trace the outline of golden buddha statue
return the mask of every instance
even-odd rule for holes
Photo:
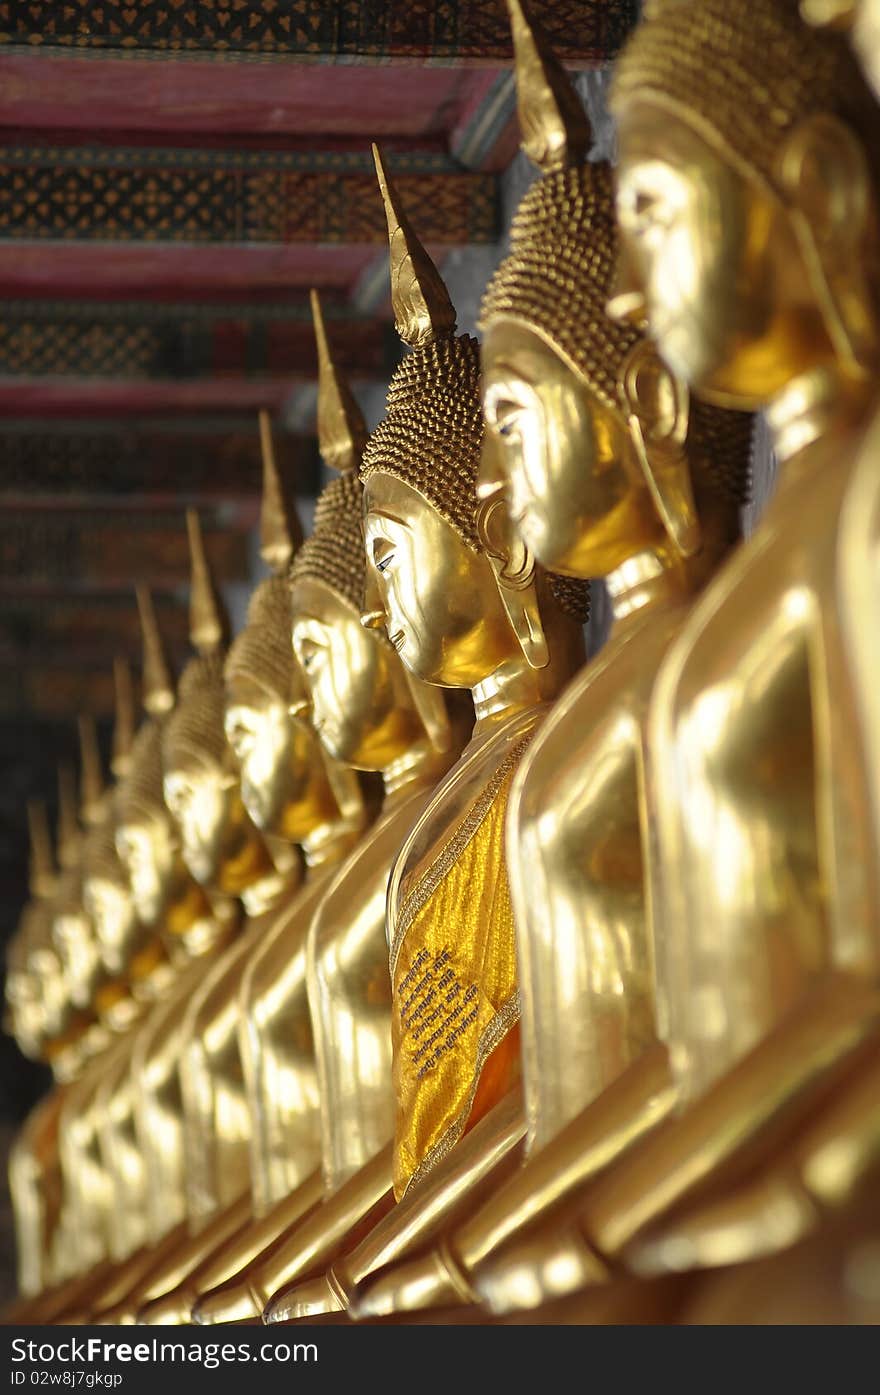
[[[60,1032],[60,1018],[63,987],[60,958],[51,943],[51,903],[57,888],[57,879],[45,807],[41,801],[28,801],[27,814],[30,840],[29,887],[30,896],[8,947],[6,959],[6,1026],[24,1054],[32,1059],[43,1059],[47,1041]]]
[[[81,773],[80,812],[85,831],[79,852],[78,865],[81,911],[66,933],[63,954],[73,991],[79,994],[80,1006],[92,1008],[105,1033],[103,1047],[93,1055],[67,1091],[59,1120],[59,1144],[65,1208],[74,1237],[77,1271],[83,1273],[110,1256],[115,1212],[112,1178],[102,1145],[101,1126],[103,1111],[95,1103],[107,1073],[108,1059],[113,1057],[112,1031],[124,1031],[133,1021],[139,1008],[130,995],[113,992],[102,1002],[101,993],[106,975],[97,925],[90,914],[86,888],[90,857],[94,857],[96,841],[112,826],[109,791],[105,790],[94,720],[82,715],[79,720]],[[121,889],[120,895],[132,917],[130,892]]]
[[[115,1030],[121,1030],[134,1021],[142,1004],[153,1001],[170,981],[172,974],[168,953],[157,929],[144,926],[137,912],[126,870],[116,847],[117,822],[114,801],[109,798],[105,814],[87,836],[83,856],[83,904],[93,924],[104,975],[96,993],[96,1009],[100,1018]],[[111,772],[118,781],[126,777],[131,769],[134,735],[134,701],[130,668],[124,660],[118,658],[114,666],[116,705]]]
[[[198,653],[182,674],[177,702],[163,729],[164,796],[180,831],[184,861],[194,878],[211,893],[239,898],[247,918],[233,943],[215,959],[189,1003],[181,1027],[180,1065],[186,1135],[186,1176],[189,1222],[195,1231],[213,1213],[248,1192],[250,1177],[250,1121],[238,1042],[237,985],[256,941],[266,930],[266,915],[274,915],[292,876],[298,881],[299,869],[295,862],[279,872],[244,806],[232,752],[225,739],[223,661],[226,624],[205,556],[196,513],[187,514],[192,559],[191,640]]]
[[[574,1226],[581,1243],[651,1272],[745,1259],[791,1240],[858,1184],[864,1150],[854,1101],[865,1093],[864,1071],[877,1059],[878,860],[875,702],[866,686],[859,635],[874,628],[853,607],[850,494],[873,405],[877,356],[875,155],[880,117],[842,37],[808,30],[794,1],[652,0],[616,71],[612,106],[619,119],[618,213],[626,247],[613,312],[631,322],[647,322],[666,361],[706,401],[765,410],[780,468],[780,483],[752,537],[735,552],[696,605],[660,669],[651,719],[658,813],[654,830],[665,883],[656,949],[666,1038],[683,1108],[592,1190]],[[830,1165],[844,1150],[852,1168]]]
[[[523,147],[543,172],[514,215],[510,252],[488,286],[481,309],[485,449],[478,490],[485,507],[505,507],[522,542],[546,568],[570,577],[605,577],[613,620],[607,642],[560,696],[521,763],[508,801],[507,842],[518,957],[524,1090],[528,1127],[525,1165],[431,1252],[391,1270],[364,1292],[357,1309],[361,1317],[479,1300],[480,1268],[490,1265],[493,1309],[534,1305],[554,1297],[552,1232],[535,1236],[527,1284],[519,1266],[505,1277],[502,1253],[523,1228],[540,1226],[670,1111],[676,1099],[654,998],[654,923],[663,883],[649,833],[653,823],[654,779],[647,732],[648,704],[659,665],[703,583],[739,535],[739,507],[747,494],[751,418],[697,405],[641,334],[608,318],[605,310],[617,259],[612,170],[607,162],[586,162],[592,136],[585,113],[566,75],[518,0],[510,0]]]
[[[72,1007],[89,1018],[82,1042],[86,1055],[101,1049],[109,1039],[104,1025],[97,1020],[93,1006],[101,973],[101,957],[93,925],[83,903],[83,858],[86,832],[99,824],[104,814],[103,785],[97,760],[94,730],[83,718],[80,726],[83,742],[83,777],[82,800],[78,807],[75,775],[71,765],[63,764],[59,767],[59,823],[57,845],[60,872],[52,910],[52,939],[59,956]]]
[[[440,783],[395,858],[389,889],[387,917],[392,993],[393,1080],[396,1109],[393,1163],[394,1206],[365,1239],[334,1263],[329,1273],[277,1296],[264,1315],[270,1321],[295,1319],[354,1306],[359,1288],[373,1271],[433,1236],[516,1162],[523,1129],[519,1093],[518,1006],[512,916],[503,847],[504,816],[512,777],[552,698],[583,657],[584,583],[543,574],[518,540],[512,540],[498,509],[478,510],[476,487],[482,436],[477,342],[455,334],[455,313],[439,275],[415,236],[376,150],[377,169],[390,231],[392,300],[399,334],[412,349],[391,380],[386,418],[369,437],[362,464],[368,599],[364,624],[383,629],[408,670],[427,683],[471,692],[477,723],[461,757]]]
[[[98,1018],[116,1035],[106,1050],[90,1062],[65,1107],[62,1125],[70,1175],[93,1196],[96,1226],[81,1218],[80,1230],[96,1229],[100,1238],[78,1244],[82,1270],[90,1266],[97,1245],[101,1256],[121,1262],[147,1240],[147,1193],[145,1161],[137,1135],[136,1094],[131,1076],[132,1031],[149,1004],[168,988],[174,974],[160,935],[140,924],[126,872],[116,849],[116,821],[114,800],[102,790],[102,776],[92,723],[81,722],[81,739],[84,799],[102,810],[86,837],[83,853],[83,904],[92,921],[103,970],[93,997]],[[134,709],[130,669],[119,659],[114,666],[116,708],[111,769],[117,780],[130,774],[134,729]]]
[[[59,818],[58,841],[61,876],[55,877],[44,810],[29,808],[32,849],[31,882],[34,893],[13,968],[26,974],[30,1046],[52,1066],[56,1086],[33,1110],[13,1148],[10,1164],[10,1181],[18,1240],[21,1293],[38,1295],[36,1313],[41,1318],[50,1316],[55,1294],[83,1268],[103,1257],[107,1214],[101,1203],[100,1181],[104,1180],[95,1133],[79,1123],[79,1110],[92,1067],[100,1061],[109,1037],[105,1026],[97,1019],[92,999],[101,968],[92,923],[82,903],[84,845],[72,768],[59,768]],[[94,727],[85,721],[79,724],[83,762],[82,811],[85,821],[94,827],[105,809]]]
[[[385,904],[390,869],[397,849],[424,806],[432,786],[454,758],[459,741],[440,693],[411,678],[384,637],[361,627],[365,565],[363,545],[361,487],[355,475],[367,434],[359,409],[333,361],[317,296],[312,294],[319,367],[318,433],[324,461],[342,473],[327,486],[317,504],[314,532],[292,560],[290,601],[296,684],[306,685],[294,706],[301,721],[308,715],[333,766],[380,773],[384,789],[383,805],[374,823],[323,890],[309,929],[303,965],[283,942],[269,943],[250,969],[243,991],[255,1064],[263,1070],[261,1110],[269,1122],[263,1149],[272,1162],[266,1189],[274,1203],[259,1225],[229,1246],[239,1255],[235,1280],[204,1293],[194,1312],[198,1322],[257,1319],[274,1290],[308,1268],[331,1259],[349,1232],[387,1198],[390,1180],[389,1145],[393,1124]],[[272,1120],[280,1111],[270,1089],[292,1051],[282,1028],[305,986],[316,1054],[321,1146],[317,1195],[312,1177],[285,1197],[284,1137]]]
[[[857,1071],[811,1124],[777,1154],[751,1187],[733,1189],[709,1205],[694,1208],[644,1241],[635,1261],[650,1272],[670,1269],[670,1242],[679,1242],[678,1265],[717,1263],[728,1265],[706,1279],[686,1311],[684,1320],[703,1323],[778,1322],[876,1323],[878,1219],[874,1196],[876,1185],[876,1068]],[[848,474],[836,541],[841,623],[863,713],[861,736],[868,752],[869,770],[877,771],[880,729],[874,687],[878,658],[877,626],[870,621],[880,602],[877,586],[877,541],[880,534],[880,508],[876,464],[878,444],[876,416],[864,433],[853,469]],[[869,0],[801,0],[801,17],[821,29],[828,25],[846,31],[874,93],[880,91],[880,49],[877,6]],[[874,782],[875,831],[879,829]]]
[[[302,535],[295,511],[277,472],[267,414],[260,419],[264,470],[260,552],[274,574],[258,586],[250,602],[247,623],[225,659],[225,732],[236,761],[244,807],[271,847],[276,860],[297,845],[305,865],[305,879],[297,889],[290,883],[280,911],[256,921],[251,936],[239,942],[245,952],[219,977],[200,1015],[212,1014],[195,1029],[217,1038],[219,1018],[235,1029],[235,1039],[224,1037],[229,1051],[236,1050],[248,1116],[250,1158],[247,1211],[237,1210],[232,1228],[220,1217],[206,1228],[186,1256],[176,1256],[148,1279],[141,1316],[151,1322],[187,1321],[201,1287],[212,1287],[237,1272],[260,1231],[257,1223],[276,1203],[285,1202],[290,1219],[297,1215],[295,1195],[316,1201],[320,1192],[312,1179],[319,1162],[318,1088],[312,1027],[306,990],[306,937],[312,916],[338,866],[360,837],[367,816],[356,775],[327,754],[302,716],[307,704],[291,648],[290,590],[286,574]]]
[[[145,967],[152,962],[156,970],[144,980],[156,1000],[131,1034],[127,1066],[120,1053],[112,1069],[115,1085],[111,1098],[109,1079],[103,1098],[105,1124],[116,1132],[118,1164],[124,1177],[138,1150],[146,1176],[147,1214],[145,1229],[138,1221],[139,1236],[153,1246],[180,1227],[186,1216],[183,1153],[182,1108],[176,1058],[171,1037],[204,974],[205,957],[229,932],[229,915],[224,902],[212,903],[183,863],[177,832],[164,800],[161,755],[162,729],[176,699],[149,592],[141,588],[138,595],[144,646],[142,696],[146,717],[133,740],[127,764],[120,774],[115,796],[116,850],[131,887],[134,906],[145,937]],[[138,1275],[123,1268],[112,1281],[124,1289]],[[163,940],[173,974],[153,948],[156,934]],[[134,1271],[146,1260],[146,1245],[135,1247]],[[134,1108],[134,1132],[129,1122],[131,1104]],[[94,1302],[108,1295],[94,1293]]]

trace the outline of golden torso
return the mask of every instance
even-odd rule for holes
[[[654,984],[654,910],[662,895],[653,837],[655,787],[646,730],[648,705],[660,662],[688,613],[691,596],[681,578],[664,573],[648,578],[644,605],[616,622],[607,643],[556,702],[520,769],[511,796],[508,839],[512,850],[511,881],[522,982],[522,1050],[530,1149],[544,1146],[657,1038]]]
[[[857,455],[857,440],[840,433],[812,442],[784,463],[782,483],[753,537],[736,552],[699,603],[660,673],[652,719],[652,742],[658,764],[658,846],[669,873],[657,953],[674,1061],[686,1096],[697,1095],[767,1033],[815,980],[834,968],[870,974],[877,971],[878,866],[872,816],[876,791],[867,739],[870,695],[844,638],[854,623],[841,582],[845,511]]]

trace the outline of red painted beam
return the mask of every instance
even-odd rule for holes
[[[409,146],[448,133],[489,91],[499,69],[403,68],[390,73],[386,67],[322,66],[292,62],[274,65],[104,59],[98,71],[80,59],[18,54],[0,56],[0,125],[44,130],[220,134],[228,145],[235,135],[288,135],[305,144],[337,137],[355,137],[362,148],[366,140],[396,137]]]
[[[223,411],[256,413],[262,407],[277,412],[298,382],[292,379],[224,379],[181,381],[163,380],[145,381],[15,378],[0,378],[0,417],[36,416],[47,417],[101,417],[159,414],[173,415]]]
[[[299,294],[313,286],[338,295],[348,293],[376,256],[376,247],[366,244],[322,246],[313,244],[249,246],[239,244],[195,246],[186,244],[103,243],[99,244],[44,242],[0,243],[0,297],[61,298],[85,295],[92,299],[199,299],[266,296],[276,302]]]

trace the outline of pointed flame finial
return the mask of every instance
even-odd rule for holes
[[[78,816],[78,805],[75,772],[71,764],[65,762],[58,766],[58,808],[57,847],[59,862],[63,868],[69,868],[74,862],[80,845],[81,833]]]
[[[584,162],[592,143],[592,132],[588,118],[567,74],[552,52],[544,33],[530,15],[524,0],[507,0],[512,31],[522,148],[533,163],[545,173]]]
[[[43,801],[35,799],[27,800],[27,812],[30,846],[29,871],[29,887],[31,895],[36,898],[45,899],[53,893],[57,882],[46,808]]]
[[[135,709],[133,683],[130,666],[124,658],[117,656],[114,662],[115,715],[111,763],[111,771],[118,780],[122,778],[129,772],[131,764],[131,752],[135,731]]]
[[[92,825],[100,820],[103,810],[104,780],[96,727],[93,717],[88,714],[80,714],[78,720],[80,752],[80,808],[82,820],[85,824]]]
[[[454,334],[456,326],[456,314],[446,287],[433,262],[416,236],[403,209],[398,194],[388,176],[379,147],[374,142],[372,149],[378,180],[384,203],[389,235],[391,294],[396,327],[400,338],[411,347],[421,347]]]
[[[363,415],[348,385],[340,374],[331,353],[318,292],[312,288],[310,295],[312,314],[317,346],[319,375],[318,384],[317,421],[320,452],[327,466],[346,474],[357,469],[367,438],[367,431]]]
[[[269,412],[261,410],[259,414],[259,424],[263,471],[263,485],[260,530],[260,554],[267,566],[277,575],[283,575],[303,540],[303,530],[289,490],[285,490],[278,469],[274,450]]]
[[[139,585],[136,590],[143,642],[142,699],[145,711],[152,717],[160,718],[168,713],[174,705],[174,687],[157,622],[151,594],[148,588]]]
[[[186,516],[191,562],[190,617],[190,639],[194,647],[201,656],[211,655],[223,646],[228,629],[224,612],[208,563],[205,551],[199,516],[195,509],[187,509]]]

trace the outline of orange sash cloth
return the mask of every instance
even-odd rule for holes
[[[504,827],[509,790],[518,763],[530,740],[531,732],[507,757],[401,906],[391,954],[393,1071],[396,1100],[394,1188],[397,1199],[445,1156],[465,1131],[509,1089],[520,1074],[515,932],[504,854]]]

